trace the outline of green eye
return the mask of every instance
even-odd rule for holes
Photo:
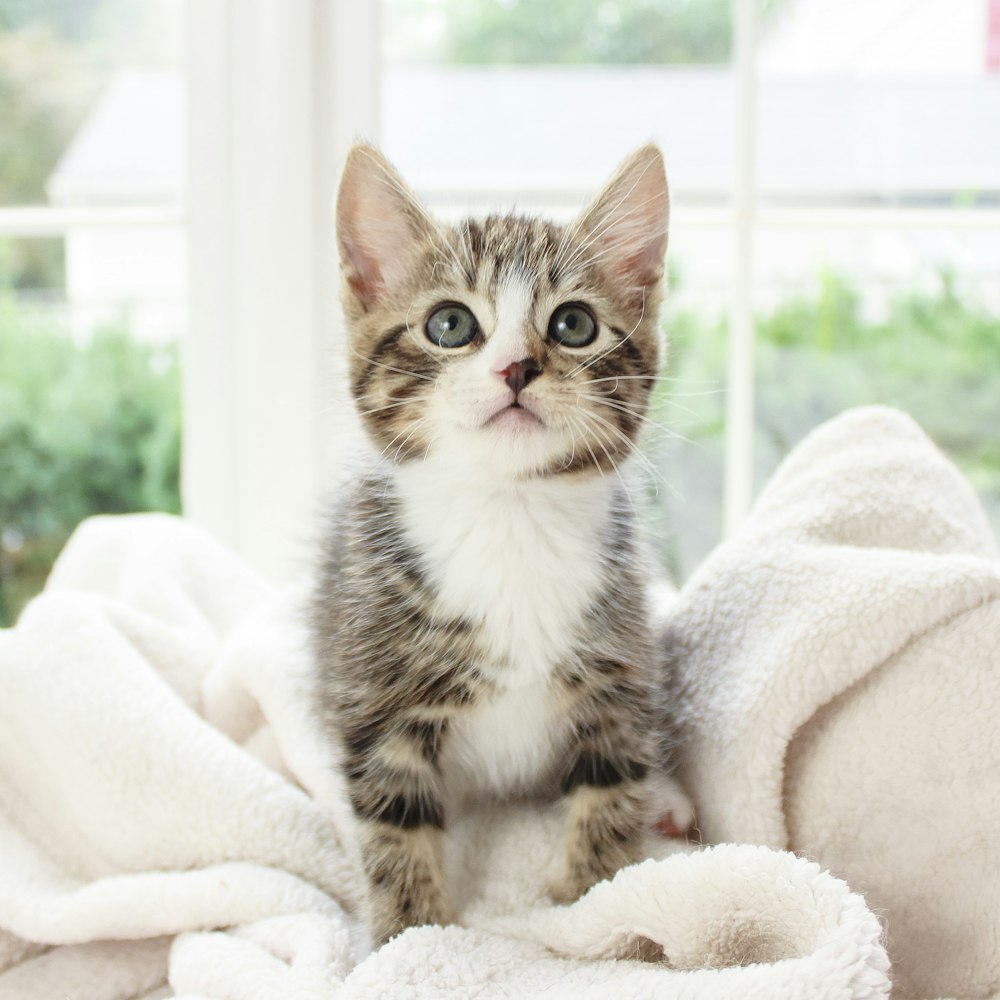
[[[456,304],[449,304],[437,308],[426,321],[425,330],[428,339],[438,346],[445,348],[454,348],[468,345],[476,336],[479,329],[475,317],[466,307]]]
[[[573,303],[561,306],[555,310],[549,322],[548,335],[552,340],[569,347],[583,347],[593,342],[597,336],[597,324],[590,310],[585,305]]]

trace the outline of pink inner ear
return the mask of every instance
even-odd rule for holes
[[[396,189],[377,176],[353,174],[345,179],[338,211],[338,234],[344,268],[348,284],[366,311],[374,307],[382,297],[393,292],[406,277],[413,262],[414,247],[419,237],[416,230],[420,220],[414,220],[412,211]]]
[[[604,266],[613,278],[619,282],[628,299],[634,301],[638,308],[644,300],[649,289],[658,282],[662,274],[664,253],[666,248],[666,235],[644,234],[644,241],[639,234],[632,233],[623,239],[620,234],[609,233],[605,245]]]
[[[623,257],[619,265],[622,276],[630,279],[633,284],[647,286],[651,284],[657,280],[662,270],[666,238],[654,238],[642,248],[632,254]]]
[[[355,243],[341,236],[341,251],[347,266],[347,282],[367,311],[374,304],[384,284],[377,260],[373,255],[366,253]]]

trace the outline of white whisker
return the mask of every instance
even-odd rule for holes
[[[634,326],[622,340],[617,342],[600,354],[578,365],[568,374],[567,378],[573,378],[580,372],[588,369],[628,341],[634,334],[641,324],[643,320],[645,312],[645,293],[643,293],[642,307],[639,318]]]
[[[396,373],[419,379],[434,382],[434,378],[423,374],[399,368],[376,361],[370,358],[362,352],[352,347],[352,352],[358,357],[377,367]]]
[[[610,429],[625,443],[627,450],[631,451],[649,474],[654,484],[654,488],[658,489],[658,484],[662,483],[672,494],[679,498],[680,496],[678,492],[640,448],[636,447],[634,442],[618,428],[596,413],[591,413],[590,416],[599,421]],[[661,427],[658,428],[671,436],[682,437],[672,433],[669,428]]]
[[[366,409],[358,409],[359,414],[365,416],[404,406],[410,403],[416,403],[423,402],[429,399],[431,395],[418,395],[400,400],[396,397],[389,397],[394,401],[387,404]]]

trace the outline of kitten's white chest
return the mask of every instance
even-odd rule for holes
[[[404,516],[408,535],[420,549],[435,584],[443,611],[478,624],[487,667],[498,671],[490,678],[506,689],[546,680],[555,666],[571,652],[582,621],[600,588],[609,505],[606,482],[564,483],[546,480],[497,486],[457,477],[449,490],[448,479],[428,465],[404,477]]]
[[[478,626],[483,669],[494,686],[494,696],[452,719],[441,767],[463,793],[527,791],[552,769],[555,756],[565,741],[567,724],[549,684],[553,670],[573,652],[583,622],[600,587],[609,502],[605,484],[535,482],[498,489],[473,482],[447,490],[440,479],[421,470],[404,478],[406,532],[422,553],[445,613],[460,616]]]

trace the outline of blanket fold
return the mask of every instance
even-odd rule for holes
[[[969,484],[908,417],[889,408],[869,407],[848,412],[818,429],[793,452],[767,485],[741,533],[706,559],[670,610],[665,637],[680,668],[678,702],[683,720],[682,775],[696,795],[700,828],[709,841],[746,840],[813,856],[860,891],[887,921],[897,996],[990,996],[1000,988],[1000,749],[995,734],[1000,692],[1000,557],[987,520]]]

